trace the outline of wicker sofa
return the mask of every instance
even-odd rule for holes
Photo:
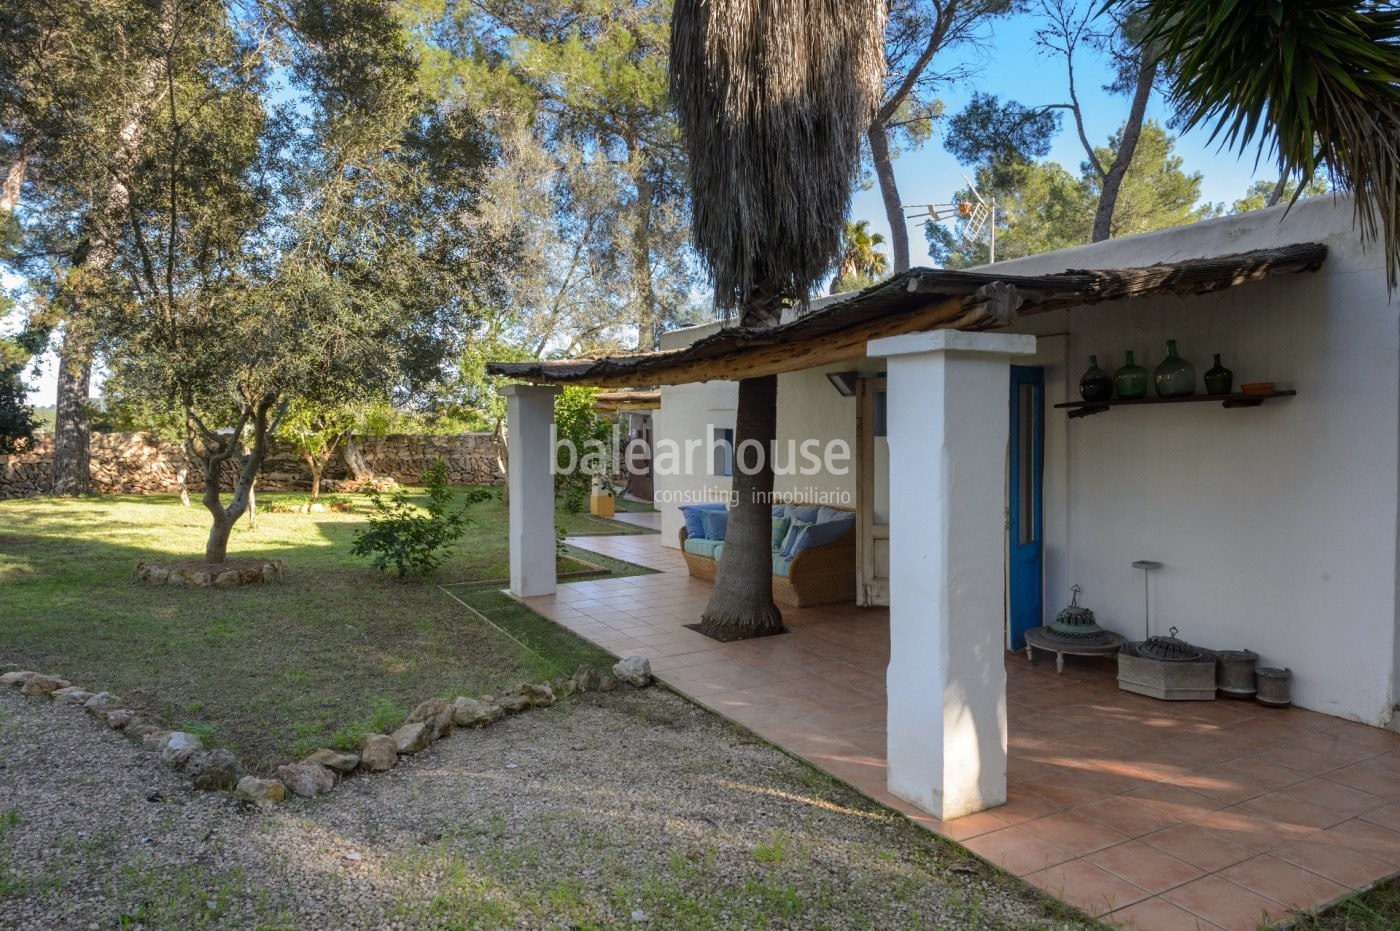
[[[774,552],[773,597],[780,604],[792,607],[800,607],[854,601],[856,586],[856,543],[855,522],[852,521],[849,529],[834,542],[800,552],[790,559],[784,559]],[[702,547],[687,548],[688,531],[683,525],[679,533],[680,548],[691,576],[708,581],[715,581],[719,556],[724,542],[708,547],[715,555],[692,551]],[[833,508],[850,512],[851,508]]]

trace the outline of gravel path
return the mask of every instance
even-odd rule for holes
[[[1064,928],[1093,926],[1062,915],[1048,901],[846,788],[664,690],[587,695],[447,739],[385,775],[353,778],[330,796],[258,813],[219,793],[197,793],[149,753],[75,709],[0,690],[0,927],[7,928],[685,928]]]

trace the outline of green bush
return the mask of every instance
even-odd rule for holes
[[[353,555],[370,558],[375,568],[386,572],[392,565],[401,579],[412,574],[426,574],[441,564],[472,522],[466,513],[469,507],[491,496],[490,490],[477,486],[466,487],[460,506],[454,506],[452,489],[448,485],[445,465],[440,457],[423,474],[428,500],[423,508],[415,504],[406,489],[397,489],[386,497],[373,489],[368,492],[375,514],[369,518],[367,527],[355,533],[351,549]]]
[[[565,510],[570,513],[577,513],[585,509],[592,486],[594,471],[583,466],[579,459],[601,448],[607,454],[610,441],[611,423],[595,414],[597,389],[581,388],[569,386],[555,399],[554,414],[558,440],[571,443],[572,452],[562,446],[557,449],[556,492]]]

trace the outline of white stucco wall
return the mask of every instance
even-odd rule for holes
[[[1135,639],[1144,635],[1144,579],[1130,562],[1147,558],[1165,564],[1152,578],[1152,633],[1176,626],[1184,639],[1212,648],[1250,648],[1262,654],[1262,663],[1292,668],[1294,701],[1303,707],[1377,724],[1388,722],[1395,699],[1397,547],[1397,483],[1400,479],[1400,305],[1388,301],[1380,251],[1363,252],[1352,224],[1351,202],[1323,198],[1299,203],[1285,218],[1282,208],[997,264],[1009,274],[1035,274],[1079,268],[1135,266],[1306,241],[1326,242],[1330,257],[1317,274],[1280,276],[1208,296],[1122,301],[1020,320],[1013,331],[1062,335],[1065,364],[1046,373],[1071,400],[1091,352],[1110,373],[1130,348],[1149,373],[1165,357],[1165,340],[1174,338],[1201,378],[1217,351],[1240,383],[1266,380],[1298,391],[1298,397],[1230,411],[1209,403],[1118,409],[1070,421],[1063,411],[1047,410],[1047,487],[1046,611],[1051,616],[1068,601],[1068,587],[1077,582],[1102,623]]]
[[[1074,583],[1105,625],[1135,639],[1144,636],[1143,572],[1130,566],[1137,559],[1161,561],[1150,588],[1153,633],[1177,626],[1181,637],[1211,648],[1257,650],[1265,664],[1292,668],[1294,701],[1303,707],[1375,724],[1388,724],[1397,695],[1397,537],[1400,508],[1400,300],[1389,302],[1380,251],[1362,251],[1349,202],[1325,197],[1281,208],[996,264],[1008,274],[1038,274],[1079,268],[1139,266],[1308,241],[1326,242],[1331,252],[1321,272],[1254,281],[1215,295],[1123,301],[1020,319],[1011,331],[1039,335],[1037,355],[1026,362],[1046,365],[1045,604],[1048,619],[1067,603]],[[1077,384],[1092,352],[1111,373],[1129,348],[1149,373],[1163,358],[1170,337],[1202,377],[1218,351],[1237,384],[1268,380],[1299,393],[1252,409],[1227,410],[1210,403],[1124,408],[1073,421],[1050,405],[1078,398]],[[855,451],[855,400],[839,397],[819,370],[780,377],[779,437],[846,437]],[[727,412],[731,426],[737,390],[732,382],[663,388],[656,437],[702,436],[706,423]],[[658,477],[657,491],[730,486],[706,476]],[[673,506],[661,506],[666,544],[674,546],[681,519]],[[856,492],[855,471],[823,480],[834,490]],[[687,344],[710,328],[669,333],[667,346]],[[883,359],[830,367],[879,371]]]
[[[851,370],[868,364],[864,359],[779,376],[777,431],[780,467],[789,463],[790,441],[798,447],[798,468],[808,467],[799,444],[812,439],[823,453],[831,443],[842,444],[849,457],[843,466],[835,461],[836,471],[821,470],[817,475],[775,475],[775,494],[785,499],[811,500],[854,507],[857,488],[856,467],[857,398],[842,397],[827,378],[825,372]],[[711,426],[733,429],[737,402],[737,382],[715,381],[688,385],[662,387],[662,405],[654,416],[654,435],[659,449],[662,438],[684,444],[686,440],[707,440]],[[663,475],[659,467],[654,477],[657,506],[661,513],[664,545],[676,546],[682,521],[676,502],[690,502],[729,493],[731,479],[710,474],[706,455],[696,456],[697,468],[682,474]],[[663,349],[682,347],[715,331],[719,325],[713,324],[665,333],[661,344]]]

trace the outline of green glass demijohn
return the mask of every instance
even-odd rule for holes
[[[1157,396],[1161,398],[1189,397],[1195,393],[1196,387],[1194,366],[1179,357],[1175,340],[1167,340],[1168,356],[1155,370],[1153,380]]]
[[[1126,354],[1126,363],[1114,373],[1114,386],[1119,400],[1133,400],[1145,398],[1147,394],[1148,376],[1146,369],[1135,364],[1133,353],[1130,349]]]
[[[1090,355],[1090,367],[1081,378],[1079,387],[1082,399],[1091,402],[1110,400],[1112,396],[1114,387],[1112,378],[1108,372],[1099,367],[1096,355]]]
[[[1214,357],[1214,366],[1204,374],[1203,379],[1208,395],[1227,395],[1231,393],[1233,388],[1233,372],[1222,365],[1220,354],[1216,353]]]

